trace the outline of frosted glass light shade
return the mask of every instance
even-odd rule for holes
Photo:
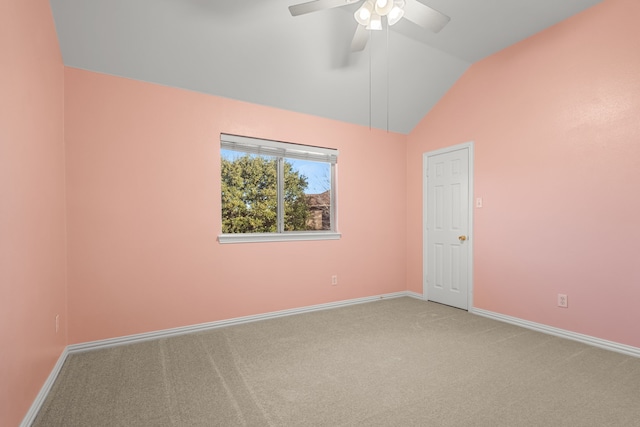
[[[381,16],[374,13],[371,16],[369,23],[366,28],[368,30],[382,30],[382,23]]]
[[[360,25],[369,26],[370,19],[374,9],[372,2],[366,1],[354,14],[355,19]]]
[[[390,12],[394,6],[394,4],[393,0],[376,0],[375,5],[375,12],[380,16],[385,16],[390,13]]]
[[[402,19],[402,18],[404,14],[404,10],[400,7],[396,5],[392,8],[392,9],[387,16],[387,19],[388,25],[392,26]]]

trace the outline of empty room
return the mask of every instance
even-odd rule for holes
[[[640,198],[640,3],[636,0],[354,0],[112,0],[0,0],[0,338],[0,426],[297,426],[301,425],[532,426],[635,426],[640,421]]]

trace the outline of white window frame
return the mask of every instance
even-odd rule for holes
[[[220,148],[250,154],[266,155],[278,158],[279,169],[278,174],[278,231],[267,233],[222,233],[217,237],[220,244],[235,243],[268,242],[297,241],[324,240],[336,240],[341,238],[341,234],[337,230],[337,199],[336,195],[337,179],[337,172],[336,168],[338,156],[338,149],[310,146],[284,142],[226,134],[220,133]],[[283,180],[282,175],[282,163],[287,158],[325,162],[330,164],[331,176],[331,188],[330,192],[331,202],[330,210],[331,222],[331,230],[289,231],[284,231],[284,216],[281,211],[284,204],[284,193],[280,184]]]

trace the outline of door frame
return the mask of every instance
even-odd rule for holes
[[[467,311],[473,310],[473,270],[474,236],[473,230],[474,206],[474,141],[464,143],[455,145],[423,153],[422,181],[423,187],[423,200],[422,209],[423,219],[422,223],[423,245],[423,299],[428,301],[427,271],[428,267],[427,259],[427,251],[428,245],[426,229],[427,225],[427,212],[428,194],[427,187],[428,183],[427,170],[429,157],[431,157],[463,149],[467,149],[469,154],[468,159],[469,163],[468,176],[468,210],[469,214],[468,219],[468,257],[467,266],[468,270],[467,297]]]

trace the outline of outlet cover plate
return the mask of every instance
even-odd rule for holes
[[[558,294],[557,299],[557,303],[558,307],[567,308],[568,308],[568,298],[566,294]]]

